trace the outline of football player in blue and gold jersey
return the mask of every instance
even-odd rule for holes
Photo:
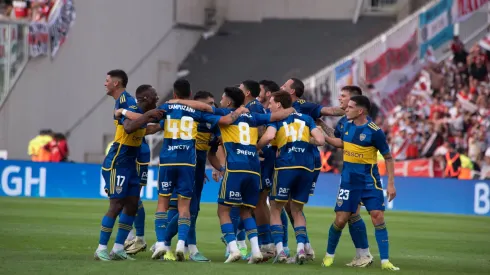
[[[185,242],[187,239],[191,224],[190,207],[190,203],[193,193],[195,177],[197,128],[199,123],[210,123],[212,128],[217,124],[224,125],[228,125],[234,122],[240,114],[249,111],[244,108],[240,108],[226,116],[218,116],[197,110],[188,106],[176,103],[166,103],[158,108],[166,112],[165,118],[161,123],[163,130],[164,138],[162,148],[160,155],[159,186],[159,195],[157,209],[155,216],[155,228],[157,237],[157,241],[152,258],[159,259],[166,254],[167,250],[164,241],[165,232],[168,222],[168,212],[170,201],[170,197],[175,189],[178,195],[178,211],[179,215],[178,226],[178,241],[176,251],[176,257],[178,261],[185,261]],[[174,82],[174,98],[181,99],[188,99],[191,94],[190,83],[186,80],[181,79]]]
[[[225,239],[231,253],[225,263],[237,261],[241,258],[241,254],[238,248],[233,224],[231,222],[230,213],[232,206],[240,206],[240,215],[252,247],[252,254],[248,263],[257,263],[262,261],[262,254],[258,243],[256,222],[252,217],[251,209],[254,209],[258,202],[260,186],[260,162],[258,157],[258,153],[255,146],[258,140],[258,127],[266,124],[272,121],[277,121],[284,118],[295,110],[291,108],[274,114],[264,114],[252,113],[242,114],[235,122],[228,126],[224,126],[220,125],[223,145],[226,155],[226,170],[221,185],[218,200],[218,214],[224,239]],[[231,112],[242,104],[244,99],[244,95],[240,89],[233,87],[226,87],[221,102],[221,107],[227,108],[214,111]]]
[[[271,230],[277,253],[275,262],[285,262],[288,258],[283,249],[283,227],[281,219],[281,212],[285,205],[291,200],[291,211],[294,221],[294,228],[298,245],[297,250],[296,261],[301,264],[306,260],[305,246],[307,233],[306,226],[306,221],[303,215],[303,206],[307,203],[313,182],[315,164],[310,144],[310,137],[317,146],[324,145],[324,138],[322,133],[316,126],[312,118],[306,115],[294,112],[284,120],[269,124],[266,132],[258,143],[257,147],[261,149],[273,139],[275,138],[279,153],[275,162],[275,172],[273,185],[271,191]],[[272,113],[274,113],[292,106],[292,100],[290,94],[285,91],[281,91],[273,94],[270,100],[270,106]]]
[[[375,235],[380,255],[382,269],[395,271],[400,270],[389,261],[389,246],[387,229],[385,224],[384,215],[385,206],[383,190],[377,163],[377,151],[381,153],[385,159],[388,175],[387,194],[389,202],[396,197],[396,191],[394,183],[394,161],[387,143],[385,135],[379,127],[367,118],[371,103],[366,96],[355,96],[350,98],[346,111],[348,121],[344,123],[340,138],[334,138],[333,129],[327,132],[325,139],[329,144],[344,149],[344,162],[341,177],[341,181],[335,209],[336,217],[330,228],[326,255],[323,261],[322,265],[327,267],[333,264],[335,251],[339,241],[342,231],[352,214],[357,212],[358,206],[362,202],[370,214],[375,230]]]
[[[140,191],[140,179],[136,170],[136,161],[145,132],[146,123],[154,119],[160,119],[164,112],[157,110],[153,110],[146,113],[136,120],[131,120],[124,117],[117,119],[114,115],[114,122],[116,127],[116,131],[113,143],[104,161],[102,168],[102,175],[106,183],[105,188],[110,200],[109,210],[103,218],[102,223],[99,241],[99,245],[95,253],[95,259],[104,261],[113,260],[122,260],[131,259],[124,250],[124,242],[132,228],[133,222],[137,211]],[[142,110],[137,106],[134,98],[125,90],[128,80],[126,73],[121,70],[111,70],[107,75],[105,83],[107,94],[115,99],[115,109],[124,108],[123,114],[128,111],[142,113]],[[115,220],[119,214],[119,227],[114,246],[109,256],[107,249],[107,244],[112,232],[114,226]]]
[[[296,78],[292,78],[287,80],[281,89],[287,91],[291,95],[293,102],[293,108],[295,108],[298,113],[305,114],[311,117],[315,120],[323,116],[342,116],[346,112],[339,107],[325,107],[316,103],[308,102],[301,98],[303,95],[305,90],[304,83],[300,80]],[[315,164],[315,169],[313,183],[310,195],[313,195],[315,186],[321,169],[321,159],[319,149],[314,145],[310,145],[312,151],[313,149]],[[309,259],[314,259],[315,255],[307,235],[305,250]],[[288,203],[285,208],[287,211],[290,219],[292,218]],[[290,223],[294,224],[293,219]],[[284,238],[287,238],[286,234]]]
[[[356,250],[356,255],[352,261],[345,265],[356,267],[364,267],[368,266],[373,262],[373,258],[369,250],[369,244],[367,236],[366,227],[365,223],[360,214],[361,205],[360,204],[355,214],[352,214],[348,221],[349,231]],[[362,90],[357,86],[343,86],[338,99],[342,109],[346,110],[351,97],[354,96],[362,95]],[[340,138],[343,130],[343,125],[348,121],[347,116],[342,116],[338,122],[335,129],[334,134],[335,138]],[[371,121],[371,120],[368,116],[368,120]]]
[[[144,239],[145,223],[145,211],[143,203],[140,198],[138,205],[138,211],[134,221],[135,235],[131,231],[125,243],[125,251],[130,255],[134,255],[141,251],[145,251],[147,246],[147,245]],[[138,107],[143,111],[154,110],[159,99],[155,89],[151,85],[143,84],[138,87],[135,94]],[[148,177],[148,167],[150,163],[150,156],[151,158],[150,148],[144,137],[142,141],[136,163],[136,167],[138,175],[140,179],[140,186],[146,186]],[[138,114],[127,111],[125,117],[134,120],[140,117]],[[116,116],[122,115],[123,108],[116,111]],[[132,116],[129,114],[135,114]]]
[[[201,196],[205,181],[206,160],[209,151],[217,149],[218,138],[220,135],[218,126],[213,126],[209,123],[199,123],[197,130],[196,143],[196,156],[195,179],[194,189],[190,204],[191,224],[187,239],[186,245],[189,251],[189,257],[192,261],[201,262],[209,262],[209,260],[200,253],[197,247],[196,228],[196,222],[200,208],[200,204]],[[178,221],[179,217],[178,213],[173,214],[172,211],[177,211],[177,205],[178,197],[175,191],[171,198],[170,209],[168,216],[169,221],[165,235],[165,241],[167,252],[164,257],[165,260],[173,260],[173,255],[169,249],[172,238],[178,233]],[[198,91],[194,96],[194,100],[204,103],[210,106],[214,106],[214,98],[212,94],[206,91]],[[172,103],[180,103],[198,109],[201,104],[188,100],[171,100]]]

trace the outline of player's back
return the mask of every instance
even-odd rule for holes
[[[133,166],[137,157],[138,156],[141,144],[146,132],[146,128],[143,127],[130,134],[126,133],[124,126],[125,116],[118,119],[114,116],[114,123],[116,127],[115,135],[113,144],[111,146],[103,164],[103,169],[107,170],[111,169],[115,165],[122,167]],[[128,110],[138,113],[143,113],[136,105],[136,100],[127,92],[125,90],[115,102],[115,110],[122,108]]]
[[[239,116],[235,122],[227,126],[220,126],[220,130],[224,147],[225,149],[227,165],[227,170],[242,172],[250,172],[258,174],[260,173],[260,164],[256,147],[258,136],[258,126],[265,125],[270,120],[270,115],[266,114],[247,113]]]
[[[343,129],[341,137],[343,141],[344,147],[343,158],[342,181],[350,182],[351,184],[365,186],[369,187],[373,186],[378,189],[381,189],[380,181],[380,177],[377,165],[377,153],[378,149],[382,154],[389,152],[389,148],[386,142],[386,138],[382,130],[373,122],[369,121],[365,124],[357,127],[352,121],[346,121],[343,125]]]
[[[185,105],[173,103],[169,104],[166,103],[158,108],[165,110],[166,114],[163,122],[164,136],[163,144],[160,154],[160,163],[170,165],[195,165],[196,161],[196,145],[197,129],[200,121],[202,121],[203,113]]]
[[[314,156],[310,146],[310,133],[316,126],[312,118],[306,115],[298,113],[293,113],[284,120],[270,124],[269,125],[276,128],[277,132],[276,135],[275,142],[279,151],[279,155],[276,160],[275,167],[277,170],[284,169],[290,169],[299,168],[308,170],[312,172],[314,169]]]

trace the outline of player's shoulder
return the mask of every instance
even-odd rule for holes
[[[374,132],[378,132],[382,130],[374,123],[375,122],[369,121],[367,125],[367,128]]]
[[[342,124],[348,121],[347,116],[345,115],[343,116],[339,119],[338,124]]]

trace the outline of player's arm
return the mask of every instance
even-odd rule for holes
[[[311,132],[312,137],[309,141],[317,146],[324,146],[325,144],[325,137],[320,129],[316,128],[314,128]]]
[[[119,108],[121,109],[117,109],[114,114],[117,120],[124,116],[125,117],[128,119],[133,120],[135,120],[141,117],[143,114],[130,111],[123,108]]]
[[[335,136],[335,130],[327,125],[323,121],[319,120],[317,120],[317,122],[323,131],[324,133],[324,141],[331,145],[339,148],[343,148],[343,143],[342,139]]]
[[[134,132],[144,126],[151,121],[156,120],[160,120],[163,116],[165,112],[166,111],[158,109],[154,109],[147,112],[141,116],[137,119],[136,120],[124,119],[123,124],[125,132],[129,134]]]
[[[175,103],[185,105],[197,110],[199,110],[205,112],[213,113],[213,108],[209,105],[203,102],[198,101],[194,100],[177,99],[173,99],[167,102],[170,103]]]
[[[277,131],[276,127],[272,126],[269,126],[258,142],[256,146],[258,150],[260,150],[268,144],[274,139],[277,132]]]
[[[217,154],[218,150],[214,151],[210,151],[208,154],[208,159],[213,168],[220,171],[220,172],[224,171],[225,165],[224,167],[224,162],[221,161]]]
[[[282,120],[288,117],[288,116],[297,111],[293,108],[292,107],[271,113],[270,116],[270,122],[273,122]],[[269,115],[270,114],[263,114],[265,115]]]
[[[146,131],[146,135],[151,135],[163,130],[163,129],[160,124],[149,124],[148,126],[147,124]]]
[[[248,109],[244,107],[241,107],[239,108],[225,116],[221,116],[218,122],[219,125],[230,125],[236,121],[241,114],[248,113],[249,111]]]
[[[339,107],[322,107],[320,112],[322,116],[341,116],[345,115],[345,111]]]
[[[374,147],[378,149],[383,156],[385,161],[386,169],[388,176],[388,182],[387,191],[388,201],[392,201],[396,196],[396,191],[394,181],[394,159],[390,151],[389,146],[387,143],[386,137],[383,131],[379,129],[379,130],[375,131],[372,138]]]

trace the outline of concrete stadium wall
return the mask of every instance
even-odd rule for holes
[[[216,0],[216,6],[219,11],[227,20],[234,21],[259,21],[265,18],[298,19],[298,18],[313,19],[352,19],[356,8],[357,0],[267,0]]]
[[[10,94],[0,112],[0,149],[8,149],[9,159],[27,159],[27,146],[30,139],[34,137],[41,128],[51,128],[56,131],[64,132],[81,116],[105,95],[104,84],[106,72],[111,69],[120,68],[129,71],[143,58],[172,27],[174,9],[173,0],[148,0],[143,1],[121,0],[85,0],[76,2],[76,21],[66,40],[54,60],[44,57],[30,60],[22,76]],[[201,37],[199,32],[183,30],[172,30],[168,36],[129,77],[128,91],[133,92],[138,85],[145,83],[152,84],[161,92],[168,92],[175,77],[178,66]],[[102,105],[75,130],[69,138],[70,158],[76,161],[85,161],[86,152],[102,155],[105,146],[102,136],[115,134],[112,115],[114,101],[107,97]],[[192,23],[204,19],[204,11],[201,19],[197,15],[209,1],[180,0],[179,6],[194,2],[186,8],[176,9],[180,21]]]

